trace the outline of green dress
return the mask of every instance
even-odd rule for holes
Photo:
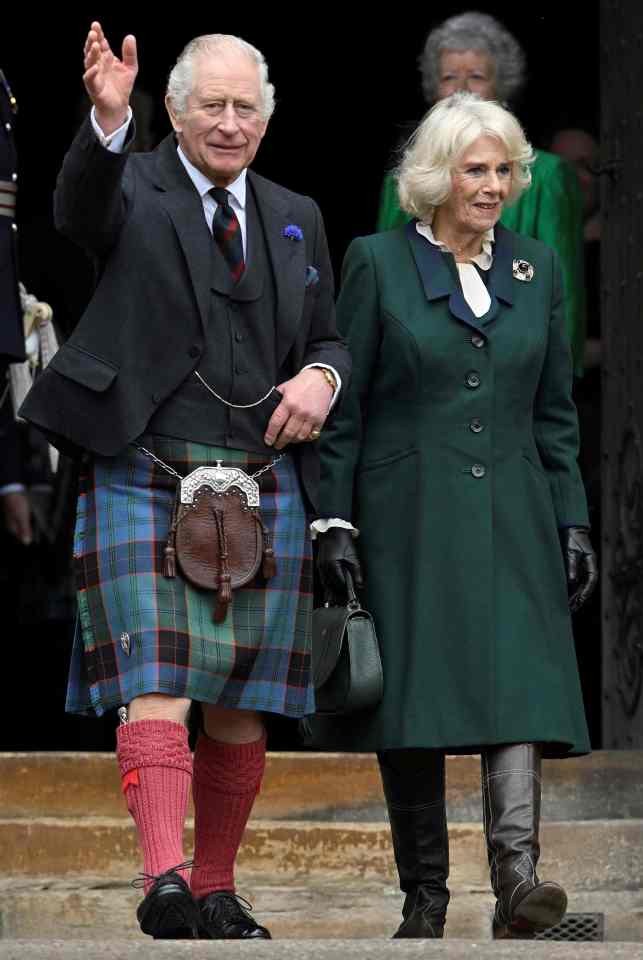
[[[589,746],[571,628],[558,527],[588,524],[585,496],[577,465],[577,417],[571,398],[572,369],[563,320],[561,277],[556,255],[545,245],[497,226],[493,265],[487,277],[492,307],[482,319],[476,319],[464,299],[453,260],[418,234],[414,224],[353,241],[345,257],[337,324],[348,340],[353,359],[353,379],[341,410],[322,436],[320,498],[322,516],[349,519],[360,531],[357,545],[365,575],[364,605],[374,616],[383,657],[385,688],[382,705],[345,723],[314,724],[315,742],[328,748],[358,751],[405,747],[431,747],[474,753],[483,745],[511,742],[543,742],[546,757],[585,753]],[[530,282],[516,278],[513,260],[526,259],[535,269]]]
[[[565,294],[566,314],[566,326],[572,350],[575,376],[583,376],[583,355],[586,333],[586,299],[584,277],[583,242],[583,219],[582,198],[576,175],[570,165],[556,155],[538,150],[532,169],[532,185],[521,196],[517,203],[503,211],[501,223],[509,229],[526,236],[541,240],[557,252],[561,264]],[[392,173],[387,173],[383,182],[377,224],[377,231],[393,229],[406,223],[410,218],[399,207],[396,179]]]

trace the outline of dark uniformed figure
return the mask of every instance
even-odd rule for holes
[[[18,280],[17,247],[17,226],[15,220],[18,180],[16,151],[14,137],[14,123],[17,111],[17,104],[5,75],[0,68],[0,333],[0,492],[5,525],[12,535],[27,544],[31,538],[28,503],[22,484],[22,468],[19,429],[14,418],[8,384],[8,364],[25,360],[25,351]]]

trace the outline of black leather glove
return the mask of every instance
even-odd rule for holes
[[[332,527],[326,532],[317,535],[318,548],[317,557],[317,568],[324,588],[336,596],[343,599],[348,595],[344,573],[345,568],[350,571],[356,588],[362,588],[363,580],[359,558],[355,545],[355,539],[349,529],[338,527]]]
[[[599,578],[597,558],[590,541],[587,528],[581,527],[571,527],[561,529],[560,534],[568,583],[569,597],[569,606],[572,613],[576,612],[585,603],[596,587]]]

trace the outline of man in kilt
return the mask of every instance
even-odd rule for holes
[[[275,105],[263,55],[236,36],[210,35],[190,41],[169,76],[166,103],[174,131],[152,153],[127,156],[134,129],[129,100],[137,70],[136,39],[125,37],[120,60],[111,50],[99,23],[93,22],[86,41],[84,83],[94,107],[65,157],[54,200],[57,227],[93,255],[99,277],[94,295],[76,329],[30,392],[21,412],[65,449],[83,450],[75,544],[79,610],[66,709],[90,715],[125,706],[117,735],[117,756],[126,800],[142,845],[144,898],[136,912],[143,931],[157,938],[270,938],[236,897],[232,868],[262,777],[265,760],[264,711],[298,718],[314,710],[310,655],[311,547],[306,513],[313,511],[318,465],[316,440],[350,370],[348,352],[335,327],[332,277],[322,220],[316,204],[248,171]],[[235,591],[224,620],[213,621],[213,595],[163,567],[177,478],[217,461],[259,476],[263,523],[272,536],[278,572]],[[195,849],[191,877],[184,859],[182,836],[190,783],[195,805]],[[188,745],[187,718],[192,701],[201,705],[201,725],[193,759]]]

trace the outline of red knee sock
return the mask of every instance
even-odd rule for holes
[[[184,862],[183,845],[183,833],[192,772],[192,757],[188,744],[188,732],[182,724],[166,720],[141,720],[121,725],[117,731],[117,758],[128,809],[135,822],[143,855],[143,871],[155,876]],[[147,880],[144,885],[145,892],[149,891],[152,881]],[[187,880],[187,872],[178,871]]]
[[[256,742],[241,744],[224,743],[210,739],[202,733],[198,739],[194,757],[193,795],[195,810],[195,846],[191,885],[194,896],[199,898],[218,890],[234,891],[234,863],[253,804],[260,787],[265,765],[266,741],[265,735]]]

